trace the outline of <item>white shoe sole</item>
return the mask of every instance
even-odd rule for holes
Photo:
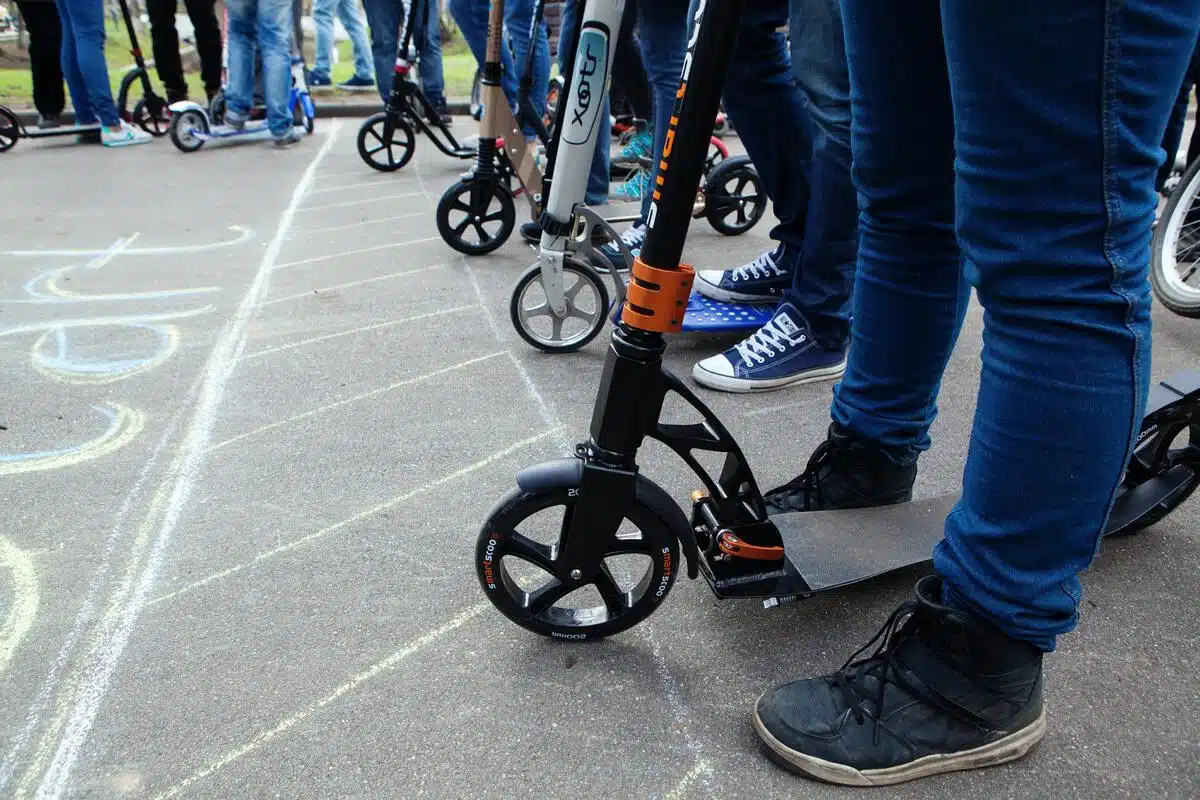
[[[782,296],[774,297],[765,297],[761,295],[744,294],[727,290],[702,279],[697,275],[693,285],[694,289],[702,295],[718,302],[733,302],[759,304],[779,304],[782,300]]]
[[[693,369],[693,379],[704,387],[732,393],[754,393],[770,391],[789,386],[839,378],[844,372],[847,360],[843,359],[840,363],[829,367],[809,371],[799,375],[773,379],[755,380],[719,375],[702,368],[698,362]]]
[[[1045,711],[1033,723],[999,740],[973,749],[950,754],[933,754],[902,765],[885,768],[862,770],[807,755],[793,750],[777,740],[766,728],[759,716],[756,707],[753,719],[755,729],[761,739],[779,759],[802,773],[826,782],[850,786],[886,786],[943,773],[992,766],[1016,760],[1027,754],[1046,734]]]

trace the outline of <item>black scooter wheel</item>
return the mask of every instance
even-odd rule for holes
[[[744,156],[731,156],[715,166],[707,178],[705,186],[706,206],[706,217],[710,225],[720,233],[730,236],[740,235],[752,229],[765,214],[767,203],[767,196],[756,170],[748,158]]]
[[[565,258],[563,266],[564,299],[566,303],[566,317],[558,318],[550,307],[540,264],[534,264],[521,276],[513,290],[510,302],[510,316],[515,329],[527,343],[545,352],[560,353],[575,351],[587,345],[604,329],[609,310],[609,298],[604,279],[588,264]]]
[[[601,552],[598,565],[564,564],[560,539],[575,508],[577,489],[567,487],[537,491],[512,490],[500,503],[486,521],[476,544],[476,572],[487,598],[506,618],[539,635],[566,640],[584,640],[606,637],[625,631],[650,616],[660,605],[672,588],[679,565],[679,545],[668,524],[639,498],[628,505],[623,520]]]
[[[5,108],[0,107],[0,152],[4,152],[12,148],[16,143],[20,135],[20,130],[19,123],[15,115]]]
[[[368,165],[377,170],[387,172],[395,171],[404,167],[412,157],[415,147],[415,137],[412,127],[404,119],[390,115],[386,112],[380,112],[368,118],[362,125],[358,134],[357,145],[359,155]]]
[[[132,121],[148,133],[155,137],[161,137],[169,133],[170,117],[165,102],[155,96],[154,98],[141,98],[134,106],[132,112]]]
[[[1180,404],[1152,415],[1143,422],[1141,440],[1133,452],[1118,493],[1133,492],[1143,485],[1170,472],[1186,478],[1171,495],[1158,501],[1151,510],[1138,518],[1136,524],[1127,527],[1123,532],[1129,535],[1144,530],[1164,518],[1191,496],[1200,485],[1200,404]]]
[[[515,207],[512,193],[495,178],[479,179],[471,177],[457,182],[447,189],[438,204],[436,211],[437,228],[444,241],[455,250],[466,255],[482,255],[494,251],[506,242],[515,227]],[[468,237],[470,231],[475,235]]]
[[[206,142],[196,134],[204,134],[208,132],[208,123],[203,113],[194,109],[189,109],[173,116],[169,128],[169,135],[172,142],[182,152],[194,152],[200,149]]]

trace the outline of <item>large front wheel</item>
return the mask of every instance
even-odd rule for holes
[[[625,631],[653,613],[669,593],[679,567],[679,543],[667,522],[639,497],[629,504],[619,528],[611,533],[596,564],[567,564],[563,556],[563,542],[578,500],[577,489],[566,487],[535,491],[514,490],[502,500],[485,523],[476,546],[476,573],[489,600],[506,618],[535,633],[554,638],[574,640],[601,638]]]

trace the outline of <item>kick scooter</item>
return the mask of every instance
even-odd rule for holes
[[[693,278],[693,269],[679,262],[713,117],[738,28],[741,0],[707,0],[699,5],[698,31],[692,35],[672,124],[673,146],[664,156],[664,181],[650,213],[647,237],[634,267],[626,301],[604,365],[587,442],[576,445],[574,456],[530,467],[517,474],[516,487],[497,503],[482,527],[475,551],[475,568],[484,594],[503,615],[532,632],[555,638],[580,641],[619,633],[642,621],[663,603],[681,569],[681,548],[691,579],[702,573],[718,598],[762,598],[767,608],[856,583],[908,566],[927,563],[955,495],[867,509],[769,515],[755,477],[737,442],[720,421],[680,379],[663,369],[665,334],[679,331]],[[1186,500],[1200,482],[1200,370],[1187,370],[1155,386],[1105,534],[1128,534],[1152,525]],[[677,452],[705,486],[694,494],[690,521],[674,500],[639,469],[636,454],[647,436]],[[665,423],[659,418],[668,393],[676,395],[703,419],[693,424]],[[695,456],[702,452],[725,456],[720,475],[710,474]]]
[[[130,52],[136,64],[122,78],[115,103],[120,117],[127,122],[135,124],[154,136],[159,137],[167,134],[167,104],[165,99],[154,92],[140,48],[127,0],[118,0],[122,16],[130,42]],[[0,105],[0,153],[9,150],[22,138],[35,139],[63,136],[91,136],[98,142],[102,127],[100,123],[76,126],[67,125],[46,129],[27,129],[10,109]],[[135,104],[131,113],[126,110],[135,83],[140,83],[143,95]]]
[[[429,13],[429,0],[413,0],[410,6],[404,33],[396,58],[391,89],[385,110],[366,119],[360,128],[357,140],[358,153],[367,164],[377,170],[387,172],[399,170],[407,164],[414,153],[415,143],[414,127],[426,135],[441,152],[449,156],[462,159],[475,158],[477,150],[459,143],[448,128],[444,125],[410,74],[416,54],[411,42],[419,8]]]

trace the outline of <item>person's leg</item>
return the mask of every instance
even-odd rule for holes
[[[619,32],[613,67],[612,86],[620,85],[637,119],[649,120],[653,113],[653,102],[649,82],[640,51],[633,35],[636,19],[636,9],[627,4]]]
[[[448,0],[448,8],[481,70],[486,61],[489,4],[486,0]],[[503,90],[511,106],[515,108],[517,97],[517,70],[507,44],[501,46],[501,57],[503,76],[501,81]]]
[[[291,88],[291,48],[293,37],[292,0],[258,0],[257,31],[258,48],[261,55],[263,84],[268,126],[274,139],[282,140],[294,134],[294,119],[288,102]]]
[[[901,118],[926,112],[920,90],[929,86],[914,49],[949,66],[936,126],[954,111],[953,122],[955,177],[938,191],[938,207],[952,204],[962,261],[984,309],[983,367],[960,503],[946,521],[945,538],[934,550],[935,577],[920,582],[908,622],[894,616],[880,654],[828,678],[794,682],[761,697],[754,718],[760,735],[786,762],[801,771],[847,784],[877,777],[895,781],[1010,760],[1024,755],[1045,734],[1040,656],[1077,625],[1081,592],[1077,574],[1092,561],[1140,424],[1149,383],[1150,293],[1147,283],[1150,231],[1156,205],[1154,181],[1174,89],[1200,23],[1200,0],[967,3],[912,2],[899,6],[886,0],[845,0],[854,96],[854,170],[865,205],[859,276],[871,276],[877,263],[923,251],[920,235],[870,240],[871,207],[904,207],[903,188],[925,178],[918,163],[900,164],[921,141],[878,126],[880,107]],[[872,360],[882,345],[856,338],[851,362]],[[903,311],[893,307],[890,336],[909,340]],[[855,319],[856,333],[877,322]],[[849,713],[859,724],[835,728]],[[944,25],[944,49],[934,32]]]
[[[645,68],[652,90],[654,111],[652,124],[654,140],[652,153],[658,154],[662,152],[681,77],[689,27],[688,12],[689,0],[644,0],[638,4],[639,41]],[[640,214],[642,221],[647,217],[652,196],[652,192],[645,192],[642,199]],[[652,187],[657,176],[659,158],[655,157],[649,183]]]
[[[310,75],[310,86],[331,86],[331,59],[334,42],[334,15],[340,0],[313,0],[312,13],[315,30],[315,47],[314,62]]]
[[[60,64],[71,100],[76,125],[92,125],[100,122],[91,104],[86,84],[78,62],[70,7],[67,0],[54,0],[59,15],[61,31],[61,41]]]
[[[544,19],[538,24],[534,40],[530,37],[535,7],[535,0],[507,0],[505,7],[505,27],[512,44],[515,66],[514,76],[518,87],[524,78],[529,54],[532,48],[534,56],[530,97],[534,112],[540,116],[544,116],[546,104],[546,93],[550,69],[550,61],[548,37]],[[535,137],[535,128],[526,124],[524,131],[527,138]]]
[[[217,18],[214,0],[185,0],[185,6],[194,31],[195,44],[201,67],[201,78],[209,100],[221,89],[222,77],[222,44],[220,24]]]
[[[811,148],[808,117],[803,99],[793,77],[786,39],[779,29],[788,23],[788,0],[747,0],[735,49],[726,78],[724,104],[757,171],[779,222],[769,234],[780,246],[742,268],[725,271],[699,271],[695,284],[697,292],[721,301],[778,302],[792,282],[804,242],[804,226],[809,203],[808,176]]]
[[[364,0],[364,8],[370,32],[371,51],[374,63],[376,84],[380,95],[385,104],[390,94],[393,80],[393,71],[399,44],[398,37],[405,10],[402,0]]]
[[[62,39],[61,28],[56,7],[52,2],[21,2],[17,3],[29,37],[29,54],[35,106],[42,118],[48,122],[57,121],[65,106],[64,79],[61,63]]]
[[[422,91],[430,104],[439,114],[446,115],[446,104],[442,58],[441,26],[438,0],[425,0],[425,18],[418,48],[420,52],[419,68]]]
[[[73,104],[77,101],[76,90],[83,89],[87,99],[87,104],[107,129],[116,130],[121,128],[121,121],[112,94],[104,51],[105,36],[103,4],[94,0],[60,0],[60,10],[65,8],[70,18],[70,36],[73,48],[76,77],[83,85],[71,91]],[[68,66],[64,62],[64,72]],[[64,29],[64,40],[67,33]]]
[[[249,116],[254,101],[257,53],[258,0],[226,0],[228,19],[227,31],[228,75],[225,91],[226,107],[226,121],[236,126],[244,123]]]
[[[146,10],[151,26],[152,47],[157,74],[164,87],[169,102],[176,102],[187,98],[187,90],[179,48],[179,42],[176,25],[177,0],[146,0]]]
[[[337,13],[351,41],[355,64],[355,70],[354,77],[367,81],[374,82],[374,77],[369,40],[358,0],[337,0]]]

